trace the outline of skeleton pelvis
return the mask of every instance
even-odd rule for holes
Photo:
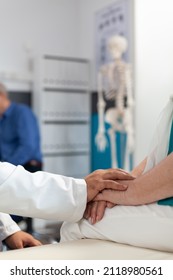
[[[119,109],[115,108],[111,108],[107,110],[105,114],[105,121],[112,126],[113,129],[117,131],[124,131],[124,114],[122,114],[122,110],[120,111]]]

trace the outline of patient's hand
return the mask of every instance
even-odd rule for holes
[[[106,207],[111,208],[116,205],[110,202],[104,201],[93,201],[89,203],[88,203],[84,214],[84,218],[90,220],[91,224],[94,224],[102,219],[104,215]]]
[[[31,235],[23,231],[19,231],[11,235],[4,240],[7,245],[10,249],[20,249],[26,247],[38,246],[42,245],[40,241],[36,239]]]
[[[118,205],[137,205],[142,203],[138,203],[138,192],[134,183],[136,181],[134,180],[127,181],[129,180],[122,182],[128,186],[127,190],[123,191],[117,191],[109,189],[106,189],[101,192],[96,196],[94,200],[97,201],[105,201]]]

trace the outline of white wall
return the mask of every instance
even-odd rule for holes
[[[172,0],[136,0],[135,3],[135,50],[135,82],[136,104],[136,145],[137,143],[136,152],[136,161],[138,161],[146,154],[154,127],[155,127],[157,118],[164,105],[168,101],[169,96],[173,94],[173,38],[172,34],[173,18],[172,14],[173,8],[173,4]]]
[[[77,0],[12,0],[0,0],[0,73],[6,72],[11,73],[22,73],[27,71],[27,64],[25,47],[29,46],[34,55],[40,52],[54,53],[61,55],[78,56],[78,46],[76,38],[78,37],[78,11],[76,7]]]

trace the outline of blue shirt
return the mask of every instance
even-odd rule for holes
[[[38,125],[37,120],[34,114],[29,107],[23,104],[12,103],[5,112],[0,119],[0,161],[4,161],[9,162],[15,165],[23,165],[31,160],[36,160],[41,162],[42,158],[40,144],[40,138]]]
[[[172,121],[172,126],[170,135],[169,146],[168,153],[169,155],[172,151],[173,153],[173,123]],[[165,199],[159,201],[158,204],[161,205],[166,205],[173,206],[173,197]]]

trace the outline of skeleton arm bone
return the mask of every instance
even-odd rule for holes
[[[126,81],[127,97],[127,106],[131,108],[134,106],[134,101],[133,97],[132,86],[131,67],[128,63],[126,66],[125,77]]]
[[[118,92],[116,98],[116,108],[118,109],[119,113],[122,113],[123,115],[124,109],[124,100],[126,85],[126,79],[124,66],[124,62],[120,59],[115,62],[115,65],[117,65],[119,80],[119,85]],[[112,69],[112,73],[114,73],[114,69]]]
[[[125,77],[126,81],[127,99],[127,107],[125,117],[125,123],[126,129],[128,136],[128,146],[129,152],[132,152],[134,148],[134,136],[133,119],[133,109],[134,103],[132,89],[132,85],[131,70],[131,66],[127,64],[126,66]]]
[[[102,75],[103,75],[102,71],[100,70],[98,74],[98,101],[97,105],[98,115],[98,131],[95,140],[97,146],[100,151],[104,151],[106,147],[107,143],[107,140],[105,134],[104,114],[105,108],[105,102],[103,96],[103,85],[102,81],[103,77]]]

